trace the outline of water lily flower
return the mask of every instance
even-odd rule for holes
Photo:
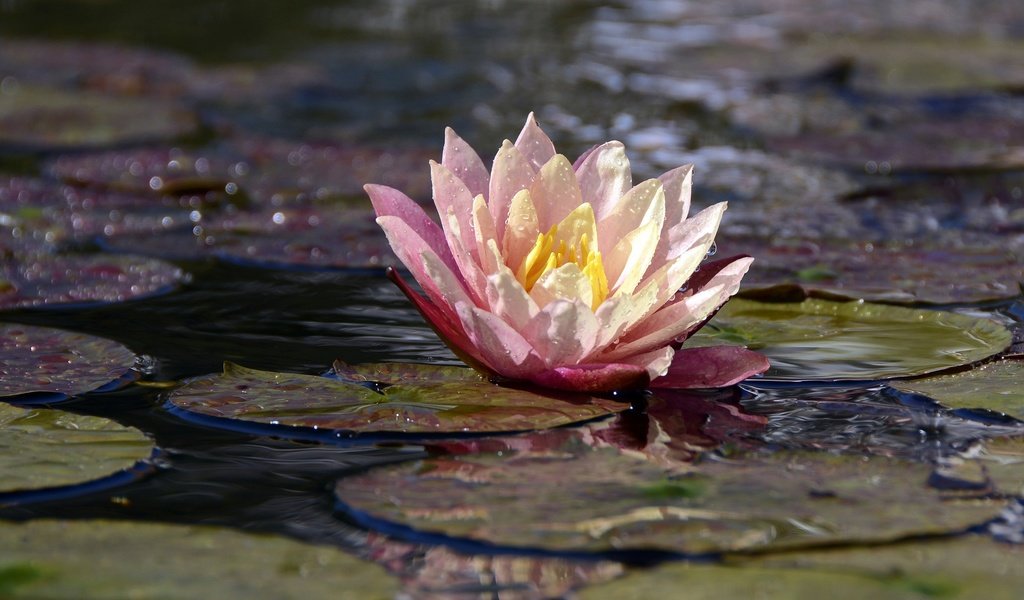
[[[713,205],[688,219],[693,166],[683,166],[634,186],[624,145],[614,140],[594,147],[572,163],[557,151],[531,114],[514,144],[506,139],[488,170],[476,152],[452,130],[447,128],[441,163],[430,162],[433,196],[441,224],[434,222],[417,203],[398,190],[375,184],[365,186],[389,243],[426,295],[418,294],[391,269],[389,274],[453,351],[468,364],[495,380],[524,381],[556,389],[597,392],[653,387],[716,387],[730,385],[769,367],[765,357],[740,347],[679,348],[736,290],[752,259],[744,256],[705,262],[727,203]]]

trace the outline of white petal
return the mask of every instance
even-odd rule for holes
[[[575,263],[568,263],[542,274],[530,291],[531,296],[540,308],[557,299],[562,299],[571,301],[582,300],[589,304],[592,298],[592,287],[589,279]]]
[[[598,219],[604,219],[616,204],[632,186],[632,178],[630,166],[623,144],[617,141],[610,141],[594,148],[580,161],[576,171],[582,194],[583,201],[593,204]]]
[[[524,337],[529,340],[546,365],[551,368],[578,364],[581,358],[591,352],[597,334],[598,324],[588,303],[579,301],[555,300],[543,308],[523,330]]]
[[[659,219],[662,224],[665,219],[665,195],[660,182],[656,178],[642,182],[625,193],[598,223],[598,231],[601,251],[606,254],[610,253],[617,242],[631,231],[653,219]]]
[[[500,317],[516,330],[523,330],[526,326],[540,311],[538,306],[507,267],[502,267],[498,272],[488,277],[487,292],[488,303],[491,311]]]
[[[629,233],[618,243],[609,255],[604,257],[606,272],[609,282],[615,281],[610,287],[612,295],[633,293],[643,274],[646,270],[656,246],[661,225],[661,220],[652,220]]]

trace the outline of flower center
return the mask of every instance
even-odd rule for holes
[[[596,239],[590,239],[587,233],[582,233],[578,239],[559,239],[559,226],[555,225],[546,233],[539,233],[535,243],[521,264],[516,274],[518,280],[529,293],[541,277],[551,271],[570,263],[577,265],[585,278],[589,281],[591,290],[590,304],[593,311],[609,296],[608,283]]]

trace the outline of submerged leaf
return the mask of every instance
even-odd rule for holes
[[[844,303],[812,299],[797,303],[766,303],[734,298],[688,343],[695,346],[740,343],[767,355],[772,366],[764,379],[794,381],[817,380],[835,381],[880,379],[918,375],[967,364],[984,359],[1005,349],[1012,342],[1009,330],[993,321],[943,311],[925,310],[859,302]]]
[[[1004,360],[980,366],[965,372],[904,381],[892,382],[891,386],[904,392],[917,393],[930,397],[948,407],[956,409],[985,409],[1007,414],[1024,421],[1024,360]]]
[[[629,405],[598,398],[522,390],[491,384],[469,369],[428,365],[399,365],[377,364],[338,367],[339,379],[250,369],[227,363],[223,374],[196,379],[171,393],[170,402],[177,407],[202,415],[282,426],[282,433],[289,427],[309,427],[358,433],[440,433],[517,431],[554,427],[604,416],[627,409]],[[372,382],[377,385],[362,385],[358,382]]]

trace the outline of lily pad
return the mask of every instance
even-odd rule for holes
[[[972,363],[989,357],[1005,349],[1011,342],[1010,332],[997,322],[954,313],[859,302],[839,302],[811,299],[798,303],[767,303],[733,298],[689,343],[696,345],[743,344],[768,356],[772,366],[763,380],[788,381],[853,381],[915,376]]]
[[[518,548],[600,552],[643,549],[692,554],[768,548],[791,548],[844,543],[891,541],[909,536],[958,531],[993,517],[999,505],[980,501],[956,505],[926,486],[931,466],[881,457],[839,456],[820,453],[779,453],[697,461],[687,473],[670,475],[650,462],[607,449],[597,450],[571,443],[557,452],[441,457],[376,469],[338,481],[335,491],[342,512],[367,526],[408,535],[410,527],[417,535],[454,537]]]
[[[130,467],[149,457],[154,445],[141,431],[123,426],[104,418],[78,415],[50,409],[27,409],[0,402],[0,469],[5,474],[0,483],[0,494],[76,484],[99,478]]]
[[[1004,437],[985,441],[981,451],[976,458],[983,466],[985,474],[995,489],[1003,493],[1020,497],[1024,497],[1024,437]]]
[[[180,269],[168,263],[155,259],[127,256],[103,255],[67,255],[30,254],[13,256],[0,263],[0,309],[47,306],[65,304],[86,304],[119,302],[166,292],[178,285],[186,276]]]
[[[296,427],[352,433],[477,433],[527,430],[554,427],[609,415],[629,408],[626,404],[598,398],[527,391],[493,385],[467,368],[424,365],[375,365],[339,366],[338,378],[260,371],[226,363],[223,374],[196,379],[171,393],[169,401],[174,406],[196,414],[230,420],[243,428],[246,423],[275,426],[282,434]],[[360,385],[369,381],[376,385]]]
[[[109,521],[64,521],[42,520],[16,524],[0,524],[0,544],[5,549],[0,560],[0,594],[5,598],[129,598],[241,597],[258,598],[326,597],[352,599],[392,599],[399,591],[398,582],[380,568],[331,547],[310,545],[280,537],[239,532],[223,528]]]
[[[721,237],[718,250],[725,255],[743,253],[757,257],[744,281],[741,294],[753,297],[777,294],[783,291],[766,289],[778,286],[787,286],[804,295],[853,298],[891,303],[930,303],[977,302],[1015,297],[1019,294],[1024,278],[1024,262],[1003,248],[990,246],[951,248],[926,243],[911,245],[809,240],[781,241],[777,239],[730,236]]]
[[[1005,360],[980,366],[965,372],[904,381],[893,382],[891,386],[902,391],[921,394],[934,399],[949,408],[980,408],[1008,414],[1024,421],[1024,360]]]
[[[16,85],[0,94],[0,145],[19,149],[80,148],[149,141],[157,139],[175,139],[194,133],[199,125],[194,114],[175,102],[83,92],[71,92],[58,89]]]
[[[724,566],[678,563],[662,565],[648,571],[637,571],[611,583],[583,590],[579,598],[590,600],[612,599],[619,600],[670,597],[680,589],[685,589],[687,599],[748,598],[779,599],[824,597],[851,600],[864,598],[895,599],[969,598],[1007,600],[1018,598],[1024,582],[1024,550],[974,536],[964,538],[919,542],[877,547],[840,549],[771,556]]]
[[[119,343],[89,335],[44,327],[15,324],[0,324],[0,397],[36,392],[45,392],[72,395],[88,392],[117,380],[130,372],[135,361],[134,354]]]

